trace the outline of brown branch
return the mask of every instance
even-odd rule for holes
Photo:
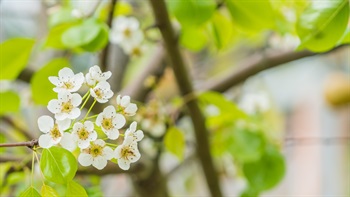
[[[144,83],[148,76],[155,76],[157,81],[162,75],[165,67],[165,51],[162,45],[160,43],[155,50],[155,51],[149,62],[145,63],[147,64],[141,67],[145,68],[140,72],[139,76],[138,76],[121,91],[121,95],[128,95],[133,99],[141,102],[145,100],[146,96],[149,92],[151,89],[151,87],[147,87]]]
[[[101,54],[101,64],[100,66],[102,71],[106,71],[107,69],[108,54],[109,54],[110,43],[108,42],[106,46],[103,50]],[[117,0],[111,0],[111,2],[108,12],[107,24],[109,28],[110,26],[111,28],[113,19],[114,14],[115,6],[117,2]]]
[[[33,139],[33,140],[25,142],[21,142],[9,143],[2,143],[1,142],[0,147],[16,147],[25,146],[31,149],[35,146],[39,145],[38,144],[38,140],[37,139]]]
[[[224,76],[217,77],[216,79],[210,80],[205,84],[200,87],[199,89],[209,90],[213,91],[224,92],[230,88],[242,82],[252,76],[262,71],[293,61],[307,57],[313,56],[315,55],[328,53],[336,50],[345,46],[350,46],[348,45],[343,45],[324,53],[316,53],[308,51],[297,51],[287,52],[279,54],[260,54],[248,59],[248,61],[241,63],[238,69],[236,69],[228,74]]]
[[[164,0],[150,0],[150,1],[157,24],[161,32],[168,55],[174,71],[178,86],[181,92],[182,96],[188,95],[193,93],[193,87],[191,82],[183,59],[181,55],[175,33],[171,25],[168,13],[165,4]],[[197,143],[197,153],[204,171],[208,187],[212,196],[218,197],[222,196],[221,190],[219,186],[219,181],[210,152],[209,143],[207,136],[208,132],[207,128],[205,126],[205,120],[203,115],[200,110],[196,98],[187,103],[187,107],[193,124]]]

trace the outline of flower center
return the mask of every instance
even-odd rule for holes
[[[77,132],[79,139],[84,140],[86,140],[89,136],[89,132],[84,128],[81,129]]]
[[[129,155],[135,156],[134,152],[129,148],[131,147],[124,147],[121,152],[122,157],[127,159]]]
[[[113,129],[112,118],[103,118],[102,123],[102,127],[107,130],[110,130],[112,127]]]
[[[63,82],[63,87],[66,89],[72,89],[74,87],[73,83],[69,82]]]
[[[73,108],[73,106],[70,101],[64,103],[60,106],[62,106],[61,109],[62,112],[67,113],[71,112]]]
[[[103,147],[99,145],[96,144],[92,144],[89,151],[92,156],[95,157],[99,156],[103,154]]]
[[[124,36],[128,38],[131,37],[131,30],[128,28],[126,28],[123,32]]]
[[[50,134],[54,140],[55,139],[60,138],[62,136],[60,130],[59,132],[58,126],[56,123],[53,128],[50,130]]]
[[[141,51],[139,47],[135,47],[133,48],[131,53],[133,54],[131,55],[140,56],[141,55]]]
[[[95,93],[98,98],[102,98],[103,94],[101,90],[102,89],[98,89],[98,88],[94,90]]]

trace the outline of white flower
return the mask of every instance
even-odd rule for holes
[[[40,116],[38,120],[38,126],[40,131],[44,133],[39,138],[38,142],[40,147],[45,148],[49,148],[54,145],[59,143],[61,140],[63,136],[64,131],[69,128],[71,120],[67,119],[66,119],[62,121],[57,120],[56,122],[49,116]]]
[[[99,114],[96,119],[96,125],[101,127],[103,131],[107,136],[108,138],[113,140],[118,138],[119,136],[119,129],[123,127],[125,125],[126,121],[126,120],[122,114],[116,113],[116,111],[114,107],[110,105],[104,109],[102,113]]]
[[[125,138],[126,140],[130,140],[136,142],[141,141],[141,140],[144,136],[143,131],[139,130],[136,131],[137,126],[137,122],[135,121],[131,123],[130,127],[126,130],[125,134]]]
[[[125,96],[121,97],[121,95],[118,95],[116,99],[118,111],[120,111],[124,114],[128,116],[132,116],[136,114],[137,109],[138,109],[136,104],[132,103],[130,103],[130,98],[129,96]]]
[[[113,151],[110,147],[106,146],[104,141],[100,139],[90,143],[90,145],[85,149],[81,149],[81,153],[78,157],[78,159],[79,163],[83,166],[90,166],[91,164],[95,167],[100,170],[104,168],[107,164],[107,160],[109,160],[113,158]]]
[[[110,41],[115,44],[119,44],[122,46],[128,45],[134,43],[140,43],[143,39],[143,34],[141,30],[140,31],[140,27],[139,23],[136,18],[120,16],[113,20],[112,27],[110,34]]]
[[[79,122],[75,123],[73,127],[73,131],[72,133],[74,141],[77,141],[78,143],[78,147],[82,149],[86,148],[90,145],[90,141],[95,141],[97,138],[97,134],[95,130],[94,129],[94,124],[90,121],[85,121],[84,124],[83,124]]]
[[[60,142],[61,146],[66,149],[72,152],[73,151],[75,150],[77,146],[76,145],[76,141],[74,139],[72,134],[67,132],[64,132],[64,133]],[[68,120],[70,119],[65,119]]]
[[[100,81],[95,87],[90,89],[90,93],[92,97],[93,97],[100,103],[105,103],[112,97],[114,93],[111,91],[109,83],[105,81]]]
[[[127,54],[131,56],[135,56],[138,57],[142,55],[145,50],[143,45],[140,45],[140,43],[128,43],[130,44],[126,44],[122,46],[123,50],[124,50],[125,54]]]
[[[102,73],[99,67],[100,66],[94,65],[96,66],[91,67],[85,77],[86,83],[88,86],[93,87],[98,83],[102,81],[106,81],[107,80],[111,77],[112,73],[110,71]]]
[[[139,151],[137,147],[137,144],[138,143],[127,140],[125,140],[122,145],[118,146],[114,151],[115,157],[118,161],[118,164],[120,168],[124,170],[128,170],[130,167],[130,163],[133,163],[140,159],[141,156]]]
[[[261,113],[266,111],[270,108],[270,104],[268,96],[264,93],[252,93],[250,94],[244,95],[239,105],[241,109],[248,113],[253,115],[254,114]]]
[[[58,77],[52,76],[49,77],[49,81],[56,86],[56,87],[52,89],[56,92],[59,92],[63,90],[66,90],[70,92],[74,92],[78,91],[84,82],[84,77],[83,73],[79,73],[75,75],[74,75],[73,71],[69,68],[65,67],[66,68],[61,69],[58,74]]]
[[[66,91],[61,91],[63,92],[58,92],[58,99],[54,99],[50,101],[49,102],[47,107],[49,111],[55,114],[55,118],[58,120],[63,120],[67,118],[70,119],[74,119],[80,116],[81,112],[79,108],[76,107],[79,106],[82,101],[82,100],[81,96],[77,93],[72,94]]]
[[[85,14],[80,9],[76,9],[76,8],[71,11],[71,16],[75,17],[73,18],[78,18],[79,19],[83,18]]]
[[[160,136],[164,135],[164,134],[166,130],[166,126],[163,121],[162,121],[159,119],[144,119],[141,121],[141,125],[144,130],[149,131],[152,135],[156,137],[160,137]]]

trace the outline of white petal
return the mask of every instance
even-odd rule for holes
[[[63,136],[60,142],[61,146],[66,149],[70,151],[74,151],[76,148],[76,144],[72,136],[72,134],[65,132],[63,135]]]
[[[114,151],[115,158],[117,159],[121,158],[122,154],[121,156],[121,151],[123,147],[123,145],[121,145],[117,147]]]
[[[79,148],[84,149],[88,147],[89,147],[90,143],[90,141],[86,140],[78,140],[78,146]]]
[[[102,89],[110,89],[110,84],[109,83],[105,81],[100,81],[102,82],[99,82],[96,86],[101,88]]]
[[[44,134],[40,136],[38,142],[39,146],[43,148],[49,148],[54,144],[50,135],[51,134]]]
[[[94,127],[94,124],[90,121],[85,121],[84,124],[85,129],[88,131],[93,131]]]
[[[130,104],[130,97],[128,96],[123,96],[121,100],[121,106],[126,107],[128,107],[126,106]]]
[[[78,93],[74,93],[72,96],[72,100],[71,101],[73,106],[75,106],[75,107],[81,104],[82,100],[82,98]]]
[[[69,68],[65,67],[66,68],[61,69],[58,74],[60,78],[66,78],[64,79],[68,78],[72,78],[74,75],[73,71]]]
[[[102,121],[104,116],[104,112],[103,112],[99,114],[98,115],[96,119],[95,123],[97,126],[101,126]]]
[[[139,141],[143,139],[144,135],[143,131],[139,130],[137,132],[136,130],[135,136],[137,141]]]
[[[83,166],[89,166],[91,165],[93,161],[93,157],[89,154],[83,153],[81,153],[78,158],[79,163]]]
[[[163,135],[165,133],[166,129],[166,128],[163,122],[159,122],[157,123],[153,126],[152,133],[154,136],[159,137]]]
[[[137,126],[137,122],[135,121],[133,121],[130,126],[129,128],[131,133],[132,131],[132,133],[136,131]]]
[[[59,82],[60,82],[58,77],[52,76],[51,76],[48,78],[51,83],[56,86],[58,86]]]
[[[123,127],[125,125],[126,121],[126,120],[124,116],[120,114],[116,114],[114,118],[113,119],[113,123],[115,128],[119,129]]]
[[[138,150],[136,149],[137,150],[133,150],[134,155],[130,154],[128,156],[129,161],[133,163],[139,160],[141,156]]]
[[[120,168],[124,170],[128,170],[130,167],[130,162],[129,161],[122,158],[118,159],[118,164]]]
[[[116,101],[117,105],[120,105],[121,99],[121,95],[119,95],[116,97]]]
[[[114,153],[113,149],[107,146],[105,147],[104,147],[103,151],[104,157],[108,160],[112,159],[113,157],[114,159]]]
[[[72,94],[69,92],[65,90],[63,91],[58,92],[58,100],[61,102],[65,102],[69,101],[72,97]]]
[[[88,139],[91,141],[95,141],[97,139],[97,135],[96,131],[92,131],[89,135]]]
[[[64,131],[68,129],[70,127],[71,121],[70,119],[65,119],[63,120],[56,120],[56,122],[60,131]]]
[[[139,29],[139,22],[136,18],[130,17],[128,19],[128,23],[131,29],[135,29],[133,30]]]
[[[119,130],[117,129],[113,129],[111,130],[107,133],[107,137],[110,139],[114,140],[118,138],[119,136]]]
[[[67,117],[70,119],[75,119],[79,117],[81,113],[80,109],[76,108],[73,108],[71,112],[70,111]]]
[[[104,168],[107,164],[107,160],[103,157],[101,156],[99,156],[95,158],[94,157],[92,165],[98,169],[100,170]]]
[[[52,113],[56,113],[60,112],[61,107],[58,100],[56,99],[52,99],[54,100],[50,100],[48,104],[47,109]]]
[[[103,139],[99,139],[97,140],[93,143],[101,146],[103,146],[101,147],[105,146],[105,141],[101,140]]]
[[[96,80],[91,77],[89,73],[88,74],[87,73],[85,77],[86,83],[90,86],[94,86],[96,82]]]
[[[84,126],[82,123],[78,122],[74,124],[73,127],[73,131],[77,131],[81,130]]]
[[[38,121],[38,124],[39,130],[43,132],[44,133],[48,133],[54,126],[54,120],[49,116],[41,116],[40,118],[39,116],[37,123]]]
[[[101,80],[107,80],[111,77],[112,73],[109,71],[105,72],[101,75],[100,81]]]
[[[114,106],[110,105],[106,107],[103,111],[104,115],[107,117],[111,117],[115,115],[116,114],[116,110],[115,110]]]
[[[125,109],[125,113],[126,113],[131,116],[135,115],[135,114],[137,110],[138,109],[136,104],[132,103],[128,105]]]
[[[90,88],[90,94],[93,98],[97,98],[97,96],[94,90],[98,87],[94,87],[96,88],[91,89],[93,88]]]
[[[109,99],[115,94],[110,90],[108,90],[104,92],[104,99]]]
[[[64,120],[68,118],[67,114],[65,113],[56,113],[55,116],[56,120]]]
[[[100,98],[95,97],[95,99],[98,100],[96,101],[100,103],[104,103],[108,102],[108,99]]]

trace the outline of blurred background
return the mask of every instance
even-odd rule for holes
[[[226,97],[235,102],[243,109],[256,103],[263,102],[267,112],[262,116],[269,126],[269,136],[280,147],[286,162],[286,172],[281,182],[274,188],[263,192],[261,196],[324,196],[335,197],[350,196],[350,109],[349,105],[350,85],[350,48],[346,46],[327,54],[313,56],[290,62],[259,73],[224,93]],[[183,54],[190,67],[195,87],[199,87],[210,78],[220,78],[229,70],[236,70],[242,62],[264,51],[273,52],[293,51],[300,42],[296,36],[287,34],[283,35],[269,32],[249,37],[241,35],[236,38],[235,45],[222,51],[213,50],[209,47],[197,52],[185,50]],[[0,42],[16,37],[25,37],[36,38],[42,43],[49,30],[47,25],[49,15],[57,9],[55,0],[0,0]],[[191,156],[194,150],[194,139],[190,119],[186,117],[178,121],[178,127],[185,131],[186,148],[184,161],[179,161],[177,157],[167,151],[160,155],[160,169],[168,178],[167,184],[170,196],[208,196],[208,190],[199,164]],[[153,42],[153,37],[158,39],[159,33],[152,30],[150,34],[151,39],[145,41],[146,50],[141,57],[127,57],[117,45],[111,45],[110,64],[116,67],[124,63],[125,75],[115,91],[125,90],[128,84],[136,79],[146,62],[150,61],[158,46]],[[134,194],[132,179],[128,174],[110,174],[102,176],[91,176],[87,182],[82,174],[76,178],[85,184],[90,196],[129,196]],[[47,109],[32,102],[30,89],[27,83],[20,81],[12,82],[0,81],[0,91],[15,90],[21,97],[20,113],[10,117],[17,120],[20,127],[28,128],[33,136],[39,136],[35,120]],[[225,196],[237,196],[246,188],[247,182],[232,160],[232,156],[228,154],[214,160],[219,170],[221,186]],[[178,93],[171,68],[166,68],[153,91],[147,98],[148,103],[154,99],[160,101],[161,114],[159,120],[169,112],[162,104],[172,102]],[[95,53],[86,52],[70,55],[69,60],[75,72],[84,71],[91,66],[99,63],[99,55]],[[54,50],[43,50],[38,46],[31,58],[27,68],[33,70],[39,69],[49,60],[65,52]],[[143,28],[152,25],[153,19],[146,1],[135,0],[126,2],[133,6],[132,14],[139,18]],[[24,174],[13,175],[6,184],[2,184],[1,196],[17,196],[23,187]],[[2,120],[0,125],[2,142],[23,140],[22,136],[16,134],[6,121]],[[100,1],[98,0],[71,1],[72,6],[85,13],[90,13]],[[140,149],[152,157],[156,152],[152,140],[146,139]],[[8,150],[0,154],[26,154],[24,150]],[[103,0],[98,9],[103,9],[103,5],[108,3]],[[176,167],[180,162],[184,162],[180,167]]]

